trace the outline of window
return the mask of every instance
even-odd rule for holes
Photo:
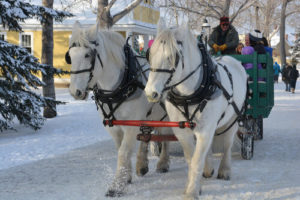
[[[0,33],[0,40],[6,40],[6,33]]]
[[[33,39],[32,34],[28,33],[22,33],[20,36],[20,46],[21,46],[27,49],[29,53],[33,53]]]

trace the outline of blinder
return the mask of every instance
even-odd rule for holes
[[[65,55],[65,60],[67,64],[73,64],[71,62],[71,58],[69,54],[69,50],[68,50]]]

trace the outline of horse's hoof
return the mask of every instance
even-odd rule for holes
[[[108,190],[106,194],[104,195],[107,197],[121,197],[123,194],[123,192],[119,191],[112,190]]]
[[[166,173],[170,170],[167,168],[162,168],[160,169],[156,169],[156,172],[159,173]]]
[[[228,180],[226,181],[230,180],[230,176],[228,175],[222,175],[218,174],[217,179],[219,179]]]
[[[214,173],[214,169],[209,173],[203,173],[203,177],[206,178],[211,178],[212,177]]]
[[[137,175],[140,176],[144,176],[146,174],[148,174],[146,173],[150,170],[149,169],[148,167],[144,167],[146,168],[141,168],[138,172],[137,170]]]

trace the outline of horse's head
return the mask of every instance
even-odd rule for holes
[[[184,53],[185,37],[188,37],[181,28],[169,29],[161,26],[161,20],[160,20],[158,29],[158,33],[156,38],[150,50],[149,61],[151,67],[150,70],[149,76],[145,90],[149,102],[156,102],[160,100],[164,91],[170,89],[170,86],[176,84],[181,77],[184,66],[184,62],[183,57]]]
[[[97,50],[99,43],[97,39],[97,27],[93,27],[89,29],[85,30],[82,29],[79,22],[76,22],[73,27],[72,35],[70,40],[69,49],[65,56],[67,64],[72,64],[71,69],[71,74],[69,91],[74,98],[82,100],[88,98],[88,92],[89,88],[92,88],[94,83],[93,79],[93,75],[96,63],[97,56],[99,57]]]

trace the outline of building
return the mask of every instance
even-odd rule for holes
[[[132,11],[117,22],[112,28],[112,30],[116,31],[126,37],[133,35],[133,38],[138,38],[131,41],[139,41],[144,43],[145,48],[147,48],[148,40],[153,38],[156,33],[156,25],[160,15],[159,8],[155,7],[152,0],[145,0]],[[54,67],[69,71],[71,66],[65,62],[65,53],[68,51],[69,41],[72,31],[72,27],[75,21],[77,20],[86,28],[96,23],[96,13],[92,11],[92,9],[82,5],[69,11],[75,15],[75,17],[69,18],[60,23],[54,23],[54,33],[53,35],[54,43],[53,61]],[[22,26],[24,32],[21,33],[12,31],[8,31],[0,27],[0,39],[8,41],[10,43],[16,44],[24,47],[36,57],[41,59],[42,43],[42,27],[39,21],[31,19],[23,23]],[[111,11],[112,15],[127,7],[133,0],[123,0],[118,2],[113,6]],[[66,75],[61,78],[56,78],[55,82],[68,82],[68,76]],[[61,4],[55,4],[53,8],[60,10],[62,9]],[[32,1],[32,2],[41,5],[41,0]],[[93,0],[95,7],[98,1]],[[134,47],[137,49],[140,47]],[[136,45],[136,43],[131,43]]]

